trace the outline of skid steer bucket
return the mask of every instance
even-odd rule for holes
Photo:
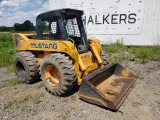
[[[121,65],[117,63],[113,63],[108,65],[103,69],[101,70],[97,70],[87,75],[83,80],[80,87],[79,94],[80,98],[84,100],[85,101],[95,104],[105,107],[115,110],[117,110],[128,95],[132,89],[135,85],[137,80],[137,77],[128,70],[121,66]]]

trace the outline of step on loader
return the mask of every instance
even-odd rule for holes
[[[21,81],[30,84],[35,82],[41,78],[47,90],[52,94],[60,96],[69,92],[76,84],[80,85],[79,95],[81,99],[88,102],[108,108],[115,110],[117,110],[135,85],[137,77],[128,70],[124,68],[118,63],[113,63],[109,64],[107,60],[107,55],[102,49],[100,41],[95,38],[88,39],[86,34],[82,19],[83,11],[79,10],[69,9],[60,9],[43,13],[38,15],[36,19],[36,34],[28,34],[14,33],[12,36],[15,48],[19,51],[14,58],[14,69],[17,76]]]

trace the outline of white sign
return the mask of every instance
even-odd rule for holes
[[[71,8],[75,9],[84,10],[84,13],[83,20],[86,25],[87,31],[87,36],[90,37],[92,36],[98,38],[102,43],[107,44],[121,40],[126,45],[155,45],[160,44],[160,13],[159,8],[160,4],[159,0],[149,1],[151,0],[50,0],[50,7],[53,11],[53,9],[62,8]]]

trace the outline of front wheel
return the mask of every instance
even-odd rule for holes
[[[48,91],[55,95],[61,95],[65,94],[73,88],[76,83],[76,73],[73,65],[71,60],[66,56],[63,54],[59,53],[55,53],[53,54],[47,55],[42,61],[40,67],[40,72],[41,78],[44,84]]]

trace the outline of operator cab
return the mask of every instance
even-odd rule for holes
[[[37,37],[38,39],[55,40],[67,40],[72,39],[79,53],[83,53],[88,51],[88,47],[87,38],[84,27],[82,19],[83,11],[79,10],[69,9],[59,9],[61,10],[48,11],[50,12],[43,13],[37,16],[36,23],[36,27]]]

